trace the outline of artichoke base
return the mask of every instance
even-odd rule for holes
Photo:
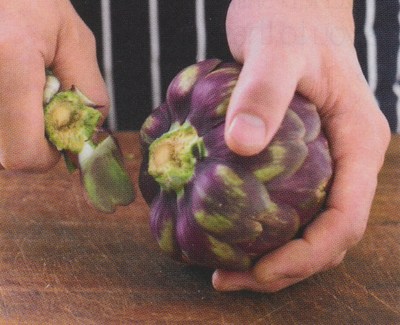
[[[205,145],[202,138],[198,134],[195,128],[188,123],[180,125],[173,125],[169,131],[153,142],[149,148],[149,163],[148,172],[160,185],[165,190],[170,191],[181,192],[186,184],[192,179],[197,161],[205,157]]]

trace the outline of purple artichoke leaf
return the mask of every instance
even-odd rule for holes
[[[169,192],[161,191],[154,199],[151,205],[150,220],[150,224],[152,232],[160,247],[163,251],[175,259],[180,260],[181,258],[181,252],[176,239],[176,223],[177,213],[176,194],[173,192]]]
[[[140,130],[140,138],[142,147],[146,147],[150,145],[153,141],[161,136],[165,133],[168,132],[171,126],[171,117],[166,103],[163,103],[153,111],[153,113],[147,117]]]
[[[270,194],[275,200],[294,207],[302,217],[302,224],[308,223],[322,208],[329,189],[329,185],[333,171],[333,168],[329,154],[325,137],[319,135],[314,141],[308,144],[308,148],[309,154],[302,165],[295,174],[290,177],[284,178],[278,178],[271,181],[266,186]]]
[[[142,163],[140,167],[139,180],[139,187],[142,195],[147,204],[150,206],[160,191],[160,186],[158,182],[156,182],[154,178],[149,174],[148,169],[148,164],[149,156],[146,150],[143,154],[143,159]]]
[[[182,124],[186,119],[190,109],[190,104],[192,91],[197,81],[217,67],[222,62],[217,59],[209,59],[197,64],[192,65],[184,69],[176,75],[176,76],[171,82],[167,90],[166,101],[170,110],[171,114],[173,120]]]
[[[300,118],[297,113],[290,109],[288,109],[282,122],[278,130],[273,139],[276,141],[285,141],[298,140],[300,139],[304,141],[305,135],[306,135],[306,131],[304,123]]]
[[[300,227],[300,218],[296,210],[289,206],[281,203],[276,203],[274,207],[270,207],[268,212],[267,210],[265,214],[259,214],[259,221],[263,223],[263,233],[253,241],[245,243],[239,243],[238,246],[240,248],[251,256],[259,256],[269,252],[285,244],[295,237],[299,231]]]
[[[293,140],[287,139],[279,141],[274,138],[269,146],[258,155],[249,157],[243,157],[236,154],[229,149],[224,140],[225,123],[220,125],[212,129],[203,136],[203,139],[207,153],[207,160],[226,162],[230,164],[242,166],[252,171],[257,178],[263,182],[267,182],[277,177],[282,178],[294,173],[304,161],[308,153],[307,147],[303,140],[298,137],[294,137]]]
[[[224,139],[225,123],[221,123],[221,124],[211,129],[202,137],[204,142],[207,153],[207,157],[211,160],[216,161],[230,162],[240,164],[247,161],[229,149]]]
[[[111,135],[109,136],[96,146],[92,143],[87,142],[82,151],[78,156],[79,160],[82,183],[89,201],[97,209],[104,212],[110,213],[115,211],[116,206],[121,205],[128,205],[133,201],[135,196],[134,189],[130,176],[124,167],[122,161],[122,157],[117,144]]]
[[[234,169],[222,164],[216,163],[209,163],[197,168],[195,177],[192,181],[193,186],[190,193],[193,213],[196,222],[204,231],[225,242],[230,243],[246,242],[254,239],[258,237],[262,231],[262,224],[256,220],[258,214],[263,211],[268,198],[265,188],[250,174],[240,174],[234,171]]]
[[[218,239],[227,243],[244,246],[249,243],[257,241],[259,237],[264,238],[266,232],[270,234],[279,233],[281,241],[286,241],[297,233],[299,226],[299,217],[296,212],[288,206],[281,206],[272,201],[266,189],[251,173],[239,168],[233,169],[225,165],[218,164],[205,169],[201,176],[197,175],[193,183],[193,190],[191,198],[195,220],[204,230]],[[271,237],[269,244],[276,246],[280,241]]]
[[[205,145],[208,160],[217,161],[242,166],[251,171],[261,182],[267,182],[277,177],[285,177],[295,172],[304,161],[308,153],[307,147],[303,140],[298,138],[292,140],[280,141],[273,139],[270,145],[258,155],[249,157],[240,156],[230,150],[224,140],[225,123],[220,125],[212,129],[202,137]]]
[[[234,270],[243,270],[248,269],[251,263],[251,259],[239,248],[218,239],[214,236],[206,232],[196,221],[194,216],[191,202],[189,193],[186,193],[178,198],[178,212],[176,222],[177,240],[182,253],[182,259],[187,263],[213,268],[228,268]]]
[[[196,127],[199,136],[203,136],[214,127],[224,122],[227,109],[230,100],[231,94],[236,84],[238,76],[240,72],[240,66],[234,67],[225,67],[211,72],[198,81],[192,93],[191,106],[199,109],[191,110],[187,118],[187,119],[192,125]],[[214,90],[218,88],[218,92]]]
[[[289,108],[296,113],[304,124],[306,133],[304,137],[304,141],[308,143],[312,141],[320,134],[321,128],[321,123],[320,118],[315,105],[310,102],[300,95],[296,94],[290,103]]]
[[[284,179],[295,173],[303,164],[308,154],[308,147],[301,138],[296,140],[291,140],[283,142],[273,140],[269,146],[259,155],[250,159],[252,164],[248,163],[247,167],[253,170],[254,174],[260,182],[266,183],[277,178]]]

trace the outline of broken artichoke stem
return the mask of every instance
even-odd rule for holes
[[[68,171],[80,170],[83,187],[86,193],[86,197],[93,206],[102,212],[113,212],[118,205],[127,205],[134,200],[134,190],[132,182],[128,173],[123,166],[122,157],[116,140],[110,135],[100,142],[93,141],[101,132],[97,126],[102,117],[100,111],[96,109],[96,105],[81,92],[78,88],[74,87],[67,91],[60,91],[60,81],[50,72],[46,72],[47,76],[43,99],[46,136],[63,154]]]
[[[171,127],[170,131],[166,133],[152,143],[149,149],[150,153],[149,172],[165,191],[174,191],[179,195],[186,185],[192,178],[194,174],[196,162],[202,159],[206,156],[206,150],[204,142],[202,138],[198,136],[196,129],[187,122],[181,125],[175,124]]]

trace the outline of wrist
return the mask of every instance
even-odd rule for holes
[[[329,41],[336,42],[345,42],[353,45],[354,37],[353,0],[300,0],[296,1],[256,0],[232,0],[227,14],[226,25],[228,41],[231,51],[235,58],[242,61],[248,46],[255,38],[264,38],[264,42],[271,44],[325,44]]]

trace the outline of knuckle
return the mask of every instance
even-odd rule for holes
[[[338,266],[342,263],[347,252],[348,251],[345,251],[336,256],[333,258],[327,263],[324,266],[321,271],[326,271],[330,269],[332,269]]]
[[[358,242],[360,242],[363,237],[365,230],[365,226],[363,225],[361,226],[357,224],[352,224],[348,230],[346,238],[347,247],[351,247],[355,246]]]
[[[32,49],[34,42],[32,42],[32,36],[21,30],[16,31],[10,31],[10,33],[1,33],[0,40],[0,53],[1,57],[6,59],[10,58],[14,58],[16,53],[25,53],[30,52],[30,49]]]
[[[388,146],[391,139],[391,132],[389,124],[387,119],[383,116],[382,115],[382,120],[380,128],[381,128],[380,134],[381,134],[382,139],[385,148]]]
[[[391,131],[389,123],[385,115],[380,109],[378,105],[375,105],[374,108],[375,108],[370,115],[369,120],[367,121],[369,126],[371,130],[370,138],[375,138],[378,143],[384,146],[388,144],[391,138]]]
[[[31,170],[29,161],[26,160],[21,157],[15,156],[5,155],[2,160],[1,163],[4,168],[5,169],[11,171],[22,171]]]
[[[106,98],[104,103],[100,110],[103,116],[103,118],[107,118],[109,114],[110,110],[110,102],[108,98]]]
[[[25,160],[20,158],[9,157],[5,157],[1,163],[4,168],[5,169],[11,171],[28,171],[32,169],[28,161]]]
[[[332,268],[336,267],[342,263],[346,255],[347,251],[345,251],[343,252],[336,257],[336,259],[332,260],[330,264],[330,268]]]
[[[257,74],[257,75],[251,78],[243,78],[239,81],[241,81],[241,88],[243,93],[247,95],[248,99],[249,98],[257,99],[265,93],[269,93],[277,87],[273,85],[273,83],[268,80],[264,77]]]
[[[96,46],[96,41],[94,33],[93,33],[87,25],[82,22],[78,23],[73,23],[69,24],[67,28],[66,27],[65,36],[74,44],[79,44],[80,47],[83,47],[87,49],[94,49]]]
[[[65,18],[64,19],[63,23],[60,27],[60,39],[64,41],[60,43],[59,51],[61,51],[64,46],[66,51],[70,50],[71,47],[78,47],[85,50],[92,49],[96,46],[96,41],[95,37],[93,33],[87,25],[77,16],[74,14]]]
[[[374,152],[376,163],[375,165],[378,171],[382,166],[384,162],[385,156],[386,151],[389,145],[392,135],[389,123],[387,119],[382,112],[377,110],[375,115],[370,117],[373,119],[369,122],[371,132],[368,139],[370,151]]]
[[[376,114],[370,114],[369,125],[371,132],[370,136],[371,140],[375,139],[376,143],[379,147],[386,148],[390,142],[391,136],[391,131],[389,123],[383,112],[382,112],[378,106],[376,106],[374,112]]]
[[[96,47],[96,39],[94,34],[90,29],[90,28],[85,25],[84,24],[81,30],[81,36],[80,34],[81,42],[83,42],[87,46],[92,49],[95,49]]]
[[[48,170],[54,166],[54,161],[46,155],[38,154],[39,151],[25,150],[22,152],[2,152],[0,164],[2,165],[5,170],[13,171],[32,172],[43,172]]]

